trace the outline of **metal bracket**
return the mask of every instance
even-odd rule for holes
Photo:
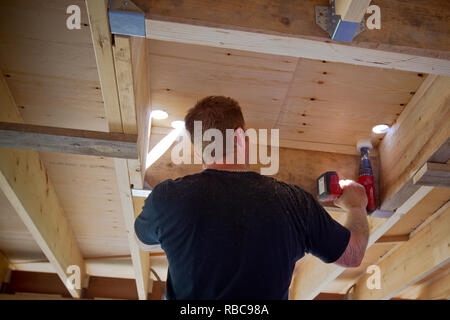
[[[131,36],[145,37],[146,35],[145,15],[132,1],[128,0],[109,0],[108,5],[108,13],[111,33],[115,34]]]
[[[336,1],[332,0],[329,7],[323,6],[315,6],[315,10],[316,24],[329,34],[332,40],[340,41],[345,42],[351,42],[354,37],[365,30],[364,25],[364,19],[360,23],[345,21],[341,19],[340,15],[335,15],[335,2]]]

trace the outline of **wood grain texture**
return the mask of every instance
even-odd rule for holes
[[[65,285],[68,278],[66,271],[68,266],[75,265],[80,268],[80,275],[84,277],[85,269],[84,260],[65,214],[61,206],[52,183],[37,151],[14,150],[8,149],[0,149],[0,183],[1,189],[39,246],[53,266]],[[2,107],[0,114],[0,121],[17,122],[23,122],[4,77],[0,75],[0,103]],[[68,288],[73,297],[80,298],[80,290],[75,288]]]
[[[412,177],[428,159],[444,145],[450,136],[450,77],[433,76],[429,75],[400,116],[395,124],[385,136],[379,148],[382,177],[382,209],[391,210],[395,209],[416,190],[419,186],[412,186]],[[440,159],[445,163],[448,159]]]
[[[102,87],[102,91],[105,102],[105,109],[110,131],[131,134],[138,134],[136,111],[136,105],[132,62],[131,43],[129,38],[117,36],[113,46],[111,39],[108,22],[106,1],[86,0],[90,18],[93,43],[96,50],[97,66]],[[131,195],[131,186],[134,185],[139,188],[143,188],[143,178],[139,161],[115,159],[115,169],[124,220],[134,268],[139,299],[146,299],[148,292],[149,257],[143,254],[138,247],[133,235],[134,225],[134,210]]]
[[[115,42],[113,48],[114,61],[113,64],[115,68],[117,84],[116,90],[119,97],[122,129],[120,132],[131,134],[138,134],[138,130],[136,112],[136,100],[134,86],[134,78],[132,65],[131,42],[130,38],[121,36],[115,36]],[[140,166],[140,161],[128,161],[127,166],[129,171],[129,175],[131,183],[138,188],[143,188],[143,183]]]
[[[147,43],[145,39],[141,38],[129,38],[121,36],[115,36],[114,55],[114,61],[117,79],[123,129],[124,133],[138,134],[138,161],[132,160],[128,161],[129,172],[131,183],[137,188],[143,188],[143,181],[145,173],[145,167],[149,144],[151,103],[149,91],[147,57]]]
[[[143,300],[147,299],[149,279],[149,256],[140,249],[135,241],[134,232],[135,209],[132,201],[131,190],[132,185],[142,189],[143,185],[143,176],[141,175],[140,162],[136,161],[134,162],[116,159],[115,162],[116,175],[122,207],[123,216],[125,222],[136,281],[139,299]],[[122,128],[124,133],[138,133],[138,126],[136,114],[136,100],[134,86],[134,80],[131,47],[131,42],[130,38],[117,36],[114,48],[114,65],[116,70],[117,84],[117,90],[120,102]]]
[[[354,22],[360,23],[362,20],[371,1],[372,0],[336,0],[335,5],[336,14],[341,16],[341,19],[345,21]]]
[[[83,254],[85,258],[100,256],[125,255],[130,254],[127,235],[121,207],[120,196],[115,173],[114,160],[109,158],[41,152],[41,158],[45,165],[69,220]]]
[[[447,274],[433,281],[428,283],[420,288],[420,292],[417,299],[428,300],[448,300],[450,297],[450,268],[447,268]]]
[[[443,30],[449,31],[448,16],[443,7],[449,7],[445,0],[436,0],[425,4],[419,0],[406,2],[400,1],[391,1],[387,4],[380,1],[372,1],[382,8],[382,30],[368,30],[359,35],[353,43],[349,45],[331,41],[326,33],[315,24],[314,5],[329,5],[326,0],[310,0],[300,3],[285,1],[254,0],[243,3],[236,0],[228,0],[217,3],[210,0],[193,0],[178,2],[147,0],[134,0],[147,14],[147,35],[152,39],[204,45],[226,48],[339,62],[428,73],[449,74],[449,54],[450,42],[445,36]]]
[[[88,13],[93,44],[95,51],[98,73],[100,80],[105,109],[105,113],[108,120],[109,128],[111,132],[124,132],[119,97],[117,89],[116,74],[115,75],[112,41],[109,26],[107,8],[107,1],[101,0],[86,0],[86,5]]]
[[[73,0],[49,1],[41,0],[31,1],[25,0],[11,1],[7,0],[0,2],[0,68],[7,79],[8,84],[24,119],[25,123],[77,129],[101,131],[108,131],[108,124],[105,120],[105,113],[96,66],[95,55],[90,32],[89,23],[84,0]],[[71,4],[78,5],[81,10],[82,25],[80,30],[68,30],[65,25],[66,9]]]
[[[117,158],[134,159],[138,159],[137,144],[137,135],[127,135],[115,133],[108,133],[92,131],[61,128],[2,122],[0,122],[0,146],[4,148],[23,149],[86,155],[100,156]]]
[[[1,191],[0,193],[0,250],[7,256],[9,261],[13,264],[19,262],[34,260],[46,260],[46,258],[42,251],[25,225],[12,206],[9,201]]]
[[[227,0],[218,2],[211,0],[186,0],[182,2],[174,2],[150,0],[133,0],[140,8],[146,12],[148,17],[158,17],[178,21],[204,23],[211,25],[219,25],[250,30],[258,30],[270,33],[285,34],[325,39],[325,32],[315,25],[314,5],[326,6],[330,3],[326,0],[306,0],[301,3],[286,1],[252,0],[244,3],[238,0]],[[371,4],[379,5],[382,11],[382,29],[367,31],[358,37],[356,44],[362,46],[397,46],[423,48],[427,48],[439,51],[448,51],[450,47],[450,41],[445,35],[450,32],[448,21],[449,4],[444,0],[435,0],[424,2],[416,0],[406,2],[398,0],[386,2],[378,0],[373,0]],[[214,10],[209,9],[214,6]]]
[[[135,99],[137,122],[138,135],[139,157],[140,161],[139,166],[141,177],[140,181],[144,180],[147,156],[149,151],[149,142],[151,130],[151,116],[152,106],[150,82],[150,75],[151,71],[147,60],[148,46],[148,42],[143,38],[132,37],[130,45],[131,47],[131,58],[133,78],[133,83],[135,95]]]
[[[152,106],[169,112],[168,120],[153,120],[154,127],[170,127],[171,121],[183,119],[188,109],[194,106],[199,99],[209,95],[223,95],[233,97],[240,103],[248,128],[280,129],[280,146],[291,148],[350,154],[358,154],[355,146],[358,139],[371,139],[373,144],[377,145],[382,136],[373,134],[371,130],[374,125],[382,123],[392,125],[423,81],[423,76],[406,72],[348,65],[342,64],[252,53],[241,51],[155,41],[148,41],[149,55],[148,60],[150,67]]]
[[[415,184],[432,186],[443,187],[450,187],[450,165],[445,163],[440,163],[426,162],[413,177],[413,183]]]
[[[366,283],[368,276],[363,276],[356,284],[352,299],[389,299],[405,287],[413,284],[437,269],[447,264],[450,260],[450,235],[448,231],[450,227],[450,208],[441,213],[436,219],[415,235],[407,242],[402,245],[388,257],[378,264],[381,270],[382,277],[380,290],[371,290],[367,288]]]

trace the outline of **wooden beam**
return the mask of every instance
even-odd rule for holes
[[[381,289],[369,289],[366,284],[367,280],[370,275],[366,275],[357,282],[353,294],[353,299],[390,299],[406,287],[411,285],[422,279],[434,271],[450,262],[450,233],[448,232],[450,225],[450,208],[442,211],[440,215],[408,241],[402,245],[378,265],[381,270]]]
[[[321,292],[346,269],[334,264],[326,264],[317,258],[311,257],[301,265],[301,267],[294,274],[290,290],[290,299],[303,300],[309,300],[313,299]],[[434,188],[425,186],[422,187],[407,201],[388,219],[373,218],[369,217],[370,234],[367,248],[370,248],[374,243],[404,216]]]
[[[420,292],[417,299],[426,300],[448,300],[450,297],[450,271],[446,275],[440,278],[426,284],[420,288]]]
[[[380,143],[379,150],[381,168],[380,173],[381,189],[381,210],[395,210],[421,186],[413,184],[413,176],[422,166],[426,162],[434,155],[433,162],[446,163],[448,159],[448,153],[441,151],[447,149],[448,142],[450,135],[450,89],[450,77],[437,76],[429,75],[400,115],[396,122]]]
[[[122,124],[116,80],[112,49],[112,40],[109,28],[107,6],[107,0],[85,0],[86,4],[94,49],[97,63],[97,67],[99,76],[105,108],[106,118],[107,116],[110,131],[123,133]]]
[[[287,56],[346,63],[384,68],[435,74],[450,75],[450,40],[446,36],[450,31],[444,11],[450,9],[450,5],[444,0],[434,0],[425,4],[421,0],[380,2],[380,0],[371,2],[382,7],[381,30],[367,30],[359,35],[351,45],[332,41],[327,34],[315,24],[315,6],[327,4],[320,0],[297,1],[271,0],[239,1],[238,0],[216,1],[185,0],[181,3],[170,1],[146,0],[132,0],[146,13],[147,37],[151,39],[209,46]],[[351,9],[348,16],[353,18],[361,14],[360,7],[355,15]],[[427,28],[415,23],[427,19]],[[355,3],[367,1],[352,1],[352,8],[357,8]]]
[[[65,153],[109,157],[131,159],[138,159],[137,144],[137,135],[114,133],[109,133],[93,131],[62,128],[15,123],[0,122],[0,147],[6,148],[34,150]]]
[[[133,78],[135,96],[135,100],[137,123],[139,162],[138,164],[140,169],[141,179],[140,179],[142,186],[145,179],[146,163],[149,150],[149,146],[151,130],[151,114],[152,108],[151,106],[150,67],[147,62],[148,50],[148,41],[143,38],[139,38],[133,37],[130,42],[131,50],[131,63]],[[140,185],[136,185],[136,189],[140,187]]]
[[[82,280],[84,278],[85,270],[84,260],[68,221],[60,204],[53,186],[37,151],[27,150],[16,150],[0,148],[0,188],[3,192],[41,249],[55,269],[64,284],[68,287],[68,280],[67,267],[74,265],[79,266]],[[19,123],[23,122],[3,75],[0,76],[0,121],[15,122]],[[78,298],[80,297],[80,289],[67,287],[72,296]]]
[[[125,226],[127,231],[129,244],[136,282],[139,299],[143,300],[147,299],[149,281],[150,265],[150,259],[148,254],[140,249],[135,239],[134,226],[134,220],[140,212],[134,205],[131,193],[130,182],[128,174],[128,167],[126,161],[127,160],[117,159],[115,161],[115,166],[122,206],[122,210],[125,222]]]
[[[371,0],[335,0],[335,6],[336,14],[341,16],[341,19],[345,21],[354,22],[360,23],[364,17],[368,7],[370,4]]]
[[[16,294],[5,296],[0,296],[0,300],[4,298],[9,299],[22,299],[27,298],[32,300],[34,295],[38,299],[59,299],[68,298],[68,294],[58,278],[55,274],[32,272],[12,271],[10,285],[8,291]],[[108,277],[98,277],[94,276],[90,278],[89,285],[86,289],[84,299],[106,298],[107,299],[120,299],[135,300],[138,298],[135,284],[133,279],[116,278]]]
[[[123,128],[125,133],[138,133],[139,129],[144,129],[140,133],[140,143],[145,145],[139,149],[141,162],[135,161],[130,161],[116,160],[115,164],[122,204],[125,222],[129,238],[130,250],[134,267],[139,298],[142,299],[147,299],[149,282],[150,264],[150,259],[148,254],[140,249],[135,241],[134,230],[134,220],[140,212],[141,208],[136,208],[133,202],[131,192],[131,187],[143,188],[143,169],[148,150],[148,136],[146,132],[145,119],[139,119],[141,125],[138,130],[137,110],[136,102],[139,100],[141,105],[139,106],[140,116],[145,116],[145,112],[149,107],[147,86],[146,82],[139,84],[135,75],[139,75],[139,79],[145,81],[147,77],[141,78],[142,73],[146,74],[147,69],[141,59],[145,59],[145,45],[142,44],[143,39],[132,41],[129,37],[116,36],[113,49],[122,119]],[[140,52],[137,56],[133,54],[135,48],[132,44],[137,44],[144,53]],[[143,68],[140,71],[133,67],[133,61],[135,66],[139,65]],[[139,88],[141,95],[137,97],[135,88]],[[133,57],[140,57],[139,61],[133,60]]]
[[[110,131],[129,134],[138,134],[138,143],[145,143],[145,138],[139,138],[139,133],[136,106],[136,93],[140,91],[141,97],[139,98],[145,110],[149,108],[149,101],[141,87],[135,88],[137,81],[133,74],[133,63],[132,58],[133,54],[129,38],[117,36],[113,48],[109,25],[106,2],[102,0],[86,0],[98,69]],[[125,225],[127,230],[130,249],[135,276],[139,299],[147,299],[148,290],[149,256],[139,249],[134,238],[134,224],[135,214],[131,194],[131,187],[143,188],[143,174],[140,165],[146,155],[139,154],[140,161],[115,159],[115,167]],[[146,116],[145,111],[137,113]],[[138,152],[145,149],[138,146]],[[147,72],[146,68],[140,72]],[[140,58],[144,59],[145,55]]]
[[[121,36],[115,36],[115,44],[113,47],[118,89],[122,119],[123,132],[129,134],[138,134],[138,143],[139,161],[128,161],[129,171],[131,182],[135,188],[143,188],[143,182],[145,171],[145,165],[148,152],[150,128],[150,114],[151,110],[150,105],[149,87],[147,81],[146,40],[142,38],[132,38]]]
[[[426,162],[413,177],[413,184],[441,187],[450,187],[450,164],[444,163],[440,163]]]
[[[9,262],[6,256],[0,251],[0,286],[1,286],[5,278],[7,271],[9,267]]]

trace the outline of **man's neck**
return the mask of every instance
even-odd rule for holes
[[[203,168],[206,169],[222,170],[229,171],[247,171],[250,169],[249,168],[248,164],[225,164],[212,163],[214,164],[206,165],[204,163]]]

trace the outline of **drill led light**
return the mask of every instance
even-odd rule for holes
[[[389,126],[385,124],[379,124],[381,125],[377,125],[372,128],[372,131],[376,134],[381,134],[385,133],[389,130]]]
[[[163,120],[168,118],[168,113],[162,110],[153,110],[151,113],[151,117],[154,119],[159,120]]]
[[[348,180],[339,180],[339,184],[342,189],[347,186],[351,184],[354,181],[350,180],[346,179]]]

